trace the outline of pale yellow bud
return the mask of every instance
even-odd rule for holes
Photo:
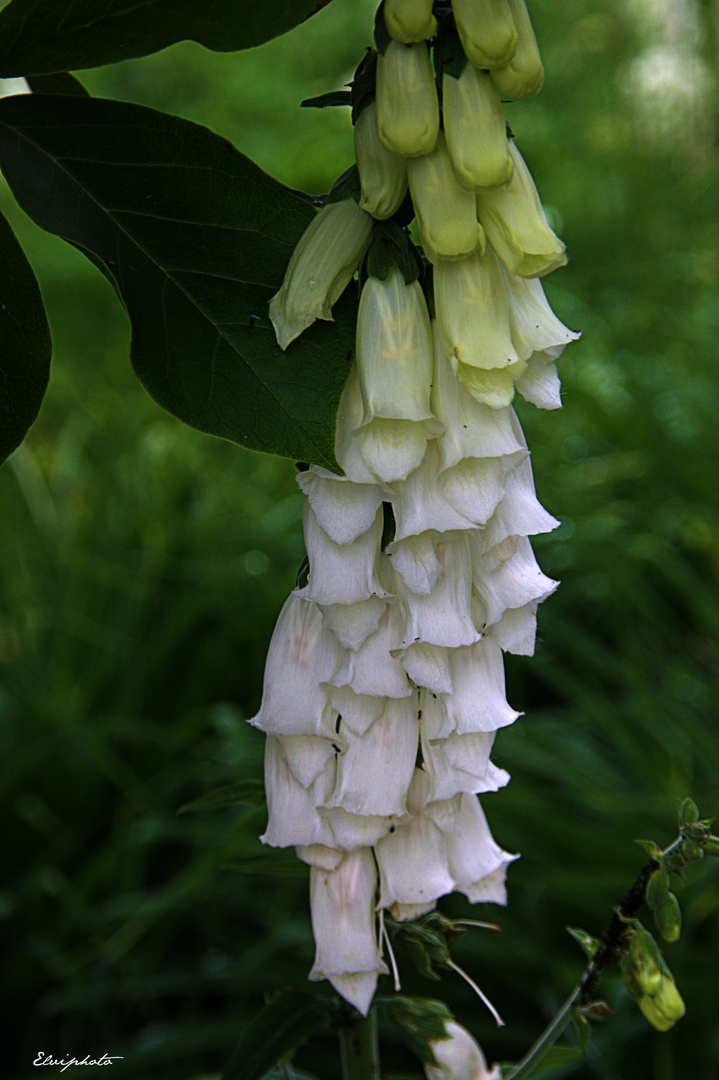
[[[411,159],[407,164],[409,182],[421,243],[428,258],[435,264],[442,259],[457,260],[484,246],[484,233],[477,219],[475,195],[461,186],[454,172],[447,149],[444,134],[440,131],[434,150],[427,155]]]
[[[475,66],[482,69],[490,69],[506,65],[513,57],[517,44],[518,37],[508,0],[453,0],[453,9],[458,32],[466,55]]]
[[[659,1031],[667,1031],[685,1014],[685,1005],[672,978],[668,976],[664,976],[659,992],[653,996],[645,995],[640,998],[638,1004],[646,1019]]]
[[[507,187],[477,192],[477,212],[490,244],[511,273],[526,277],[539,277],[566,263],[565,246],[548,225],[537,191],[528,168],[515,144],[511,140],[508,147],[514,163],[514,174]]]
[[[364,108],[357,119],[354,130],[355,155],[361,184],[360,207],[374,218],[387,219],[395,213],[401,204],[407,191],[407,170],[404,158],[386,149],[378,134],[375,101]]]
[[[443,99],[444,125],[447,147],[456,176],[463,187],[471,191],[483,188],[494,188],[508,184],[512,177],[514,166],[509,150],[505,119],[498,91],[489,74],[467,63],[459,79],[445,73],[443,77]]]
[[[411,43],[427,40],[435,35],[437,27],[436,20],[432,14],[433,0],[385,0],[384,17],[388,32],[393,39],[405,43]]]
[[[423,42],[407,45],[392,40],[384,55],[378,54],[376,90],[377,124],[380,138],[387,149],[404,157],[412,157],[430,153],[436,142],[439,129],[439,109],[432,65],[428,48]]]
[[[544,77],[544,71],[536,39],[525,0],[509,0],[509,5],[518,35],[516,50],[513,56],[505,66],[497,67],[492,71],[492,77],[502,93],[512,98],[523,98],[536,95],[541,89]]]
[[[452,362],[455,372],[459,363],[482,369],[502,369],[518,362],[519,357],[512,341],[509,307],[507,293],[496,257],[490,249],[483,255],[478,251],[464,259],[454,262],[440,261],[434,268],[434,291],[438,330],[443,349]]]

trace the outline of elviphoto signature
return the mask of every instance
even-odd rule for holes
[[[114,1061],[123,1059],[122,1056],[111,1056],[104,1054],[97,1058],[92,1058],[87,1054],[82,1060],[72,1057],[57,1059],[50,1054],[40,1051],[33,1062],[33,1066],[55,1066],[60,1067],[60,1072],[64,1072],[68,1068],[72,1066],[96,1066],[111,1065]]]

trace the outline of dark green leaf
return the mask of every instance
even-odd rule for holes
[[[582,1051],[578,1048],[566,1045],[553,1045],[543,1059],[534,1068],[534,1073],[539,1073],[548,1071],[552,1069],[562,1068],[580,1061],[582,1057]]]
[[[273,1000],[248,1026],[235,1049],[231,1060],[222,1075],[222,1080],[260,1080],[279,1059],[292,1051],[311,1036],[325,1024],[333,1008],[332,1002],[314,996],[305,992],[291,990],[283,993]]]
[[[384,56],[392,40],[386,25],[384,14],[384,0],[382,2],[378,8],[375,15],[374,40],[378,51]]]
[[[37,94],[56,95],[89,96],[88,92],[78,79],[67,72],[57,72],[52,74],[28,76],[26,80],[32,93]]]
[[[579,945],[589,959],[593,958],[595,953],[599,947],[599,941],[582,929],[570,927],[564,927],[571,936]]]
[[[237,783],[231,784],[215,789],[196,799],[183,805],[178,809],[177,814],[215,810],[235,805],[243,805],[260,806],[265,802],[264,786],[260,780],[246,780]]]
[[[261,855],[235,862],[224,864],[220,869],[243,873],[267,875],[298,876],[304,877],[309,873],[309,866],[293,856],[289,857],[267,853],[267,855]]]
[[[434,62],[439,78],[446,74],[456,79],[460,78],[468,61],[463,49],[452,17],[448,16],[441,20],[434,48]]]
[[[22,442],[39,411],[49,379],[51,352],[51,339],[42,299],[35,276],[7,221],[0,216],[0,463]]]
[[[301,107],[322,108],[336,106],[350,106],[352,96],[350,90],[339,90],[326,93],[310,98],[306,99],[301,102]]]
[[[327,4],[330,0],[207,0],[199,4],[196,0],[106,0],[101,4],[94,0],[13,0],[0,13],[0,77],[17,76],[94,67],[155,52],[181,40],[192,39],[215,51],[231,51],[254,47],[293,28]]]
[[[261,1080],[317,1080],[317,1077],[304,1071],[299,1071],[293,1067],[289,1071],[281,1066],[271,1069]]]
[[[447,1038],[446,1024],[454,1019],[453,1014],[443,1002],[430,999],[395,994],[391,997],[383,997],[375,998],[375,1003],[380,1010],[395,1026],[408,1047],[425,1064],[438,1065],[430,1043]]]
[[[19,203],[40,226],[93,253],[116,281],[132,323],[132,361],[139,377],[155,400],[189,425],[256,450],[297,458],[334,468],[334,429],[339,399],[351,364],[357,301],[351,288],[334,308],[335,323],[317,322],[283,353],[277,346],[266,305],[280,285],[293,247],[315,213],[223,140],[200,126],[137,105],[87,98],[21,95],[0,101],[0,165]]]

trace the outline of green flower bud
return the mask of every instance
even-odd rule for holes
[[[639,999],[639,1006],[646,1019],[658,1030],[664,1032],[669,1030],[685,1013],[685,1005],[672,978],[664,975],[659,993],[653,996],[645,996]]]
[[[670,890],[669,876],[666,870],[662,869],[657,869],[650,878],[646,890],[645,899],[648,907],[653,911],[657,910],[665,901]]]
[[[620,963],[620,968],[625,985],[630,995],[635,1001],[639,1001],[643,995],[636,978],[635,971],[630,957],[627,953],[622,956]]]
[[[536,95],[543,85],[544,73],[536,39],[526,5],[525,0],[509,0],[510,11],[516,27],[518,36],[516,51],[506,66],[494,68],[492,76],[502,94],[512,98],[523,98]]]
[[[284,349],[317,319],[332,321],[331,308],[337,301],[358,268],[371,237],[372,220],[351,198],[326,205],[312,220],[294,249],[281,288],[269,303],[270,316],[280,348]]]
[[[360,179],[361,189],[360,207],[373,217],[379,219],[387,219],[397,211],[405,196],[407,189],[407,172],[405,160],[386,149],[378,134],[375,101],[364,108],[357,119],[354,130],[355,155]]]
[[[682,841],[681,848],[682,854],[687,862],[700,861],[704,856],[704,852],[702,846],[690,838],[686,838]]]
[[[686,798],[682,804],[679,815],[680,821],[680,825],[692,825],[697,823],[699,819],[699,811],[695,803],[691,798]]]
[[[434,148],[439,130],[439,110],[433,70],[428,48],[423,42],[407,45],[392,40],[384,55],[378,54],[376,92],[378,133],[385,147],[392,152],[405,157],[412,157],[430,153]]]
[[[393,39],[406,44],[423,41],[433,37],[437,29],[437,23],[432,13],[433,5],[433,0],[385,0],[384,17],[388,32]]]
[[[409,185],[415,210],[421,243],[428,258],[435,264],[441,259],[455,260],[470,254],[478,248],[484,249],[484,232],[477,219],[475,196],[460,185],[453,170],[446,144],[444,134],[440,132],[434,149],[431,153],[409,160],[407,166]]]
[[[514,162],[514,175],[506,187],[488,191],[480,191],[477,195],[477,212],[489,242],[511,273],[526,277],[539,277],[566,263],[565,246],[548,225],[537,191],[528,168],[515,144],[510,140],[509,151]]]
[[[719,837],[712,835],[710,835],[707,841],[704,843],[703,848],[705,855],[715,857],[719,856]]]
[[[644,996],[652,997],[660,991],[663,978],[659,950],[651,934],[642,928],[636,931],[632,937],[629,954],[637,985]]]
[[[513,19],[508,0],[453,0],[453,9],[459,36],[468,59],[479,69],[488,69],[502,67],[510,62],[515,53],[518,41],[518,32]]]
[[[665,941],[672,944],[679,939],[681,932],[681,912],[676,896],[670,892],[664,902],[654,913],[656,925]]]
[[[455,173],[461,185],[471,192],[479,188],[493,188],[507,185],[512,177],[514,166],[509,150],[504,114],[498,92],[488,73],[467,64],[458,80],[446,72],[443,78],[443,113],[447,147]]]

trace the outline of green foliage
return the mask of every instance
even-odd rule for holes
[[[20,444],[38,413],[49,379],[52,344],[43,302],[35,276],[6,219],[0,214],[0,248],[2,255],[0,262],[0,340],[2,344],[0,355],[0,463]]]
[[[335,323],[318,323],[285,353],[279,349],[267,313],[267,303],[280,284],[289,255],[314,212],[255,166],[223,139],[188,122],[130,104],[75,97],[32,96],[9,97],[0,103],[0,164],[19,203],[40,226],[61,236],[101,262],[115,280],[133,325],[132,358],[136,372],[154,399],[191,426],[256,449],[335,467],[334,430],[337,408],[351,360],[356,306],[349,297],[337,306]]]
[[[94,0],[77,0],[69,6],[64,0],[13,0],[0,12],[0,39],[5,43],[0,52],[0,75],[4,77],[57,72],[58,68],[71,69],[94,67],[152,53],[185,39],[192,39],[213,50],[228,51],[254,47],[294,27],[324,5],[316,0],[265,0],[260,4],[247,0],[207,0],[200,4],[193,0],[140,0],[129,5],[123,0],[111,0],[100,5]]]
[[[230,1062],[222,1075],[222,1080],[259,1080],[278,1059],[289,1053],[312,1036],[320,1027],[327,1023],[334,1010],[333,1003],[305,992],[290,990],[279,995],[250,1023],[240,1039]]]

